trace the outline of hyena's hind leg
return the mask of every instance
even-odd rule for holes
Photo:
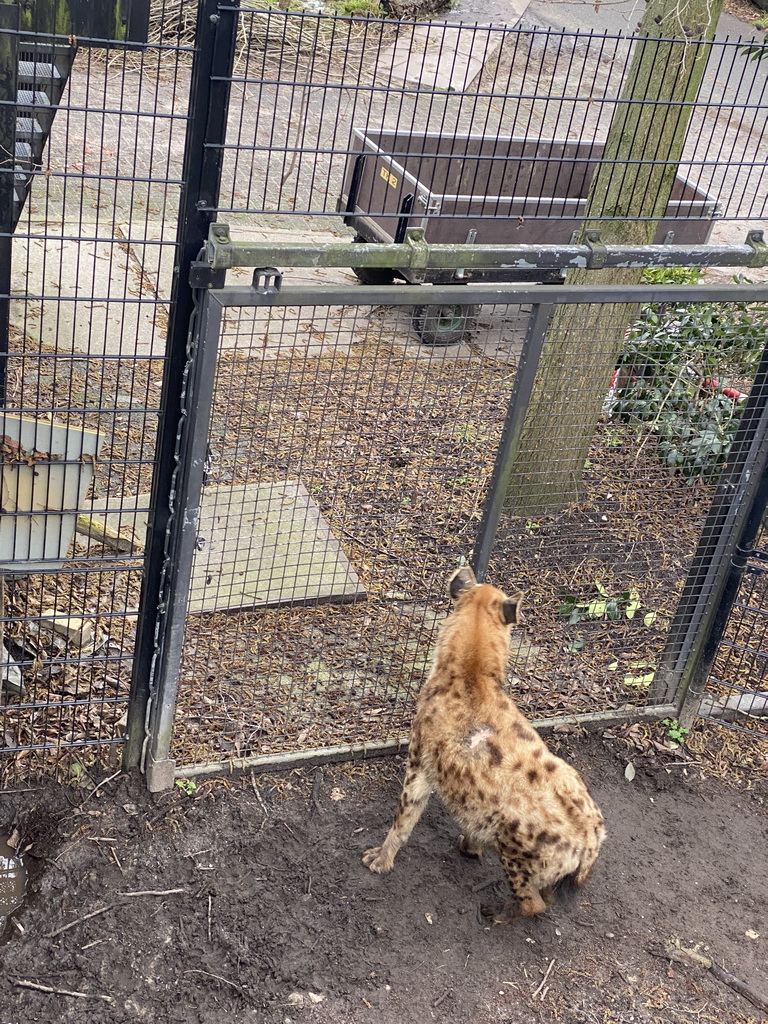
[[[532,881],[531,861],[530,852],[524,851],[514,835],[501,830],[497,837],[497,848],[502,867],[511,889],[519,902],[519,915],[526,916],[541,913],[547,909],[547,893],[543,894]]]
[[[401,846],[405,844],[427,805],[431,791],[431,786],[424,772],[420,769],[409,766],[406,773],[399,804],[392,826],[382,846],[367,850],[363,856],[363,862],[372,872],[385,873],[392,869],[395,857]]]

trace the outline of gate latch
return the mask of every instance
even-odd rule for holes
[[[256,268],[253,273],[252,286],[253,290],[258,294],[262,296],[276,295],[280,292],[282,281],[282,273],[277,269],[272,267]]]

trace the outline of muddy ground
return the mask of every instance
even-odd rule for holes
[[[678,753],[633,758],[638,773],[631,783],[624,776],[630,749],[616,741],[566,736],[553,741],[583,772],[605,812],[611,834],[594,877],[571,905],[557,904],[538,919],[493,926],[479,912],[502,878],[496,858],[468,862],[455,850],[455,826],[434,800],[389,877],[372,876],[360,863],[361,851],[383,838],[398,791],[401,761],[202,782],[190,794],[178,789],[154,802],[136,781],[117,776],[96,792],[66,788],[10,793],[0,798],[0,826],[19,825],[29,849],[30,899],[6,934],[0,990],[1,1021],[100,1022],[314,1024],[452,1021],[585,1024],[693,1021],[742,1024],[761,1019],[759,1011],[701,969],[674,963],[659,955],[663,941],[678,939],[686,946],[704,943],[712,959],[766,993],[768,940],[768,791],[765,776],[745,773],[749,791],[699,776],[698,762]],[[52,994],[20,986],[22,981],[88,996]]]

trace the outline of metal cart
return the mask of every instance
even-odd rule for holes
[[[590,181],[603,152],[603,144],[564,140],[471,134],[443,135],[439,133],[353,129],[344,187],[338,207],[362,244],[403,242],[408,228],[423,227],[425,242],[437,244],[568,244],[583,222]],[[706,243],[720,211],[716,200],[678,173],[664,219],[658,223],[654,242],[674,241],[680,244]],[[414,309],[414,325],[425,344],[450,344],[460,341],[479,309],[459,302],[448,305],[425,304]],[[463,284],[471,280],[554,283],[563,281],[562,271],[514,269],[430,271],[425,282]],[[407,268],[354,268],[354,273],[365,284],[391,284],[396,278],[415,283]]]

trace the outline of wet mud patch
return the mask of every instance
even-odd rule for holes
[[[715,961],[765,993],[766,989],[768,815],[763,796],[697,777],[694,768],[641,762],[631,784],[623,777],[628,752],[594,738],[558,737],[558,750],[579,767],[606,814],[610,834],[595,875],[571,904],[558,903],[539,918],[490,927],[478,907],[505,890],[496,857],[470,862],[456,850],[456,826],[434,800],[389,876],[374,876],[359,862],[363,850],[383,839],[400,789],[401,760],[267,776],[213,780],[151,800],[135,780],[118,777],[91,796],[66,787],[1,796],[0,825],[20,828],[30,877],[28,902],[16,916],[20,926],[4,949],[0,996],[5,1022],[40,1021],[271,1024],[453,1021],[587,1024],[713,1020],[746,1024],[760,1019],[758,1010],[706,973],[659,957],[660,943],[677,938],[689,948],[701,942]]]

